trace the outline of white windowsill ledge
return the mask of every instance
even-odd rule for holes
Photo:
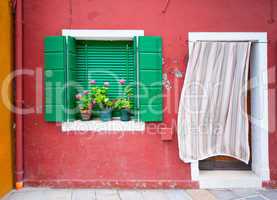
[[[114,120],[106,122],[103,122],[99,120],[95,120],[87,121],[75,120],[77,121],[69,122],[63,122],[62,125],[62,132],[75,131],[90,131],[95,132],[108,131],[115,132],[120,131],[118,132],[127,131],[133,132],[138,131],[144,131],[145,129],[145,124],[144,122],[130,121],[125,122],[118,120]]]

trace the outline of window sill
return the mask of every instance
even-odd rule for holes
[[[117,131],[121,132],[122,131],[144,131],[145,129],[145,124],[144,122],[130,121],[124,122],[117,119],[118,120],[107,121],[109,122],[103,122],[99,120],[84,121],[78,120],[71,122],[63,122],[61,128],[62,128],[62,132],[75,131],[92,131],[96,132],[107,131],[117,132]]]

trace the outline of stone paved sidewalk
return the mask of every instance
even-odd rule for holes
[[[227,190],[223,189],[217,190],[154,190],[117,190],[113,189],[109,190],[105,189],[58,189],[36,188],[26,188],[19,191],[14,191],[9,194],[1,200],[277,200],[277,190],[249,189],[231,189]]]

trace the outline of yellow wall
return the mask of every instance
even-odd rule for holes
[[[12,67],[12,30],[11,32],[12,22],[11,13],[9,0],[0,0],[0,45],[0,197],[2,196],[11,190],[13,186],[13,178],[12,173],[13,172],[12,165],[13,161],[12,156],[12,144],[11,121],[11,113],[4,103],[2,91],[3,85],[3,81],[11,71]],[[6,91],[8,92],[4,92],[5,96],[11,97],[10,91]]]

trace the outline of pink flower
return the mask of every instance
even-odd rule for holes
[[[96,104],[96,100],[93,100],[93,104]]]
[[[90,84],[96,84],[96,80],[92,80],[91,79]]]
[[[109,82],[104,82],[104,86],[107,87],[109,87],[110,83],[109,85]]]
[[[86,90],[82,93],[85,95],[89,94],[89,91]]]
[[[74,97],[79,100],[82,98],[82,95],[80,94],[78,94]]]
[[[91,110],[93,108],[93,104],[92,103],[88,105],[88,109]]]
[[[118,81],[120,82],[119,83],[122,85],[124,85],[126,81],[127,80],[122,79]]]

